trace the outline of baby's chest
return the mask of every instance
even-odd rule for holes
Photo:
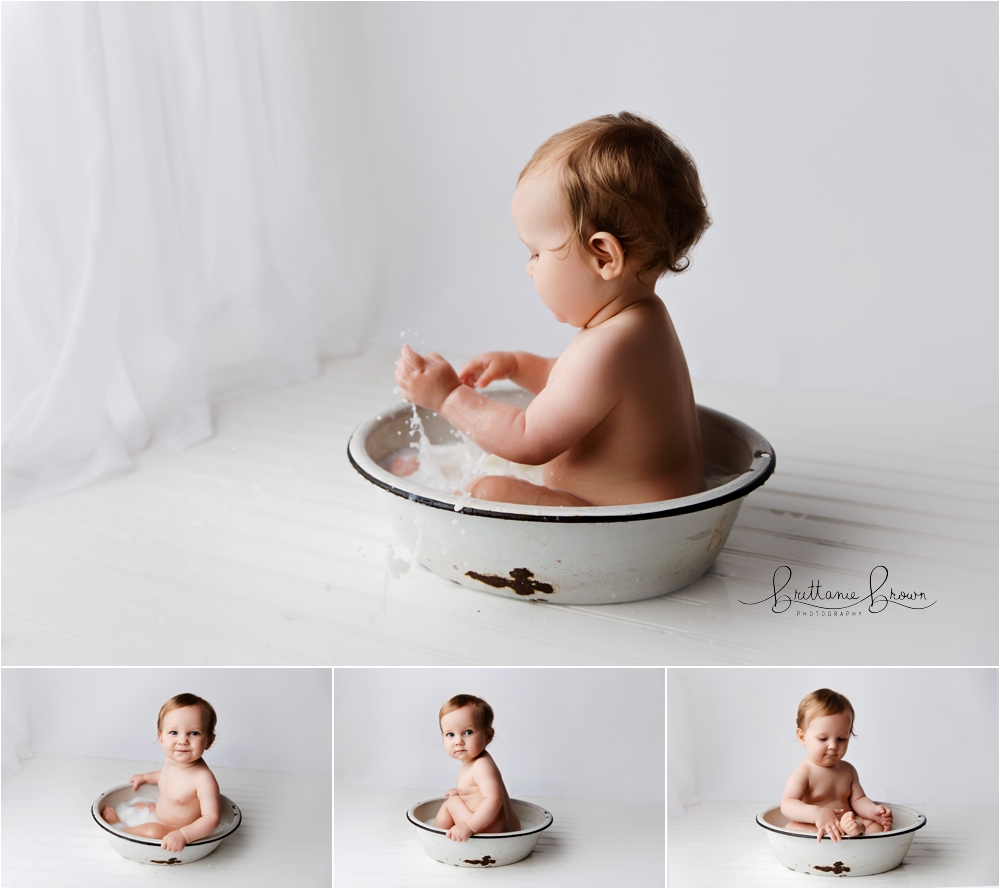
[[[189,803],[196,798],[196,793],[194,785],[187,782],[179,781],[175,780],[171,781],[165,781],[161,780],[159,784],[159,795],[160,799],[177,804],[185,804]]]
[[[834,774],[824,773],[812,776],[809,789],[810,795],[825,798],[833,797],[840,798],[846,798],[850,796],[852,784],[852,775],[848,772]]]
[[[466,796],[479,794],[480,790],[470,770],[469,772],[460,772],[458,778],[456,786],[462,796]]]

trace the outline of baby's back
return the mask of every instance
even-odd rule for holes
[[[634,304],[595,329],[581,331],[563,356],[579,350],[573,361],[595,362],[600,370],[600,387],[610,387],[613,406],[602,422],[573,447],[545,465],[546,485],[565,490],[596,505],[650,502],[695,494],[703,489],[703,465],[699,424],[689,375],[681,346],[664,304],[657,297]],[[559,373],[558,362],[552,373]]]

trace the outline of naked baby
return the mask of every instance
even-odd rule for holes
[[[791,820],[788,829],[816,834],[819,843],[826,834],[836,843],[846,836],[850,837],[892,830],[893,818],[890,808],[875,803],[865,795],[854,767],[843,760],[853,731],[854,711],[847,697],[824,687],[809,694],[800,702],[797,717],[797,736],[808,754],[788,779],[781,801],[781,812]]]
[[[472,695],[457,695],[448,700],[439,711],[439,724],[447,754],[461,763],[455,788],[449,789],[434,822],[435,827],[445,829],[449,839],[465,843],[473,834],[500,833],[520,830],[520,822],[514,810],[497,766],[485,747],[493,740],[493,710],[487,702]]]
[[[653,123],[629,112],[589,120],[550,137],[536,152],[520,176],[512,201],[513,222],[530,255],[526,270],[544,304],[558,320],[579,330],[559,359],[547,358],[524,352],[487,352],[473,359],[458,372],[438,354],[420,355],[404,344],[396,371],[396,381],[405,399],[442,415],[483,450],[515,463],[542,467],[543,486],[511,476],[486,475],[472,480],[465,490],[475,498],[532,505],[575,506],[642,503],[696,494],[703,488],[703,466],[699,425],[685,357],[665,305],[655,292],[657,278],[686,269],[688,254],[710,223],[697,171],[691,158]],[[476,390],[505,378],[537,395],[526,410],[495,402]],[[413,471],[413,458],[396,470],[398,475]]]
[[[216,779],[201,757],[215,740],[216,713],[208,702],[194,694],[180,694],[167,701],[160,710],[157,722],[158,739],[165,753],[163,767],[157,771],[132,776],[133,791],[143,784],[157,784],[160,791],[156,802],[137,803],[135,807],[146,806],[155,817],[155,821],[120,829],[137,836],[162,840],[161,849],[178,853],[189,843],[207,837],[217,829],[220,819],[220,794]],[[107,806],[100,813],[109,824],[119,824],[120,820],[114,808]]]

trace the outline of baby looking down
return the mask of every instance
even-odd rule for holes
[[[890,808],[875,803],[865,795],[854,767],[843,760],[853,730],[854,710],[847,698],[829,689],[822,688],[811,693],[800,701],[797,717],[797,736],[808,754],[788,779],[780,806],[782,813],[791,820],[787,829],[817,834],[817,843],[827,834],[836,844],[844,836],[878,833],[892,829],[893,817]]]
[[[215,740],[216,713],[208,702],[194,694],[180,694],[167,701],[160,710],[157,722],[158,739],[165,753],[164,766],[158,771],[135,775],[130,779],[135,791],[141,784],[157,784],[160,791],[156,802],[135,802],[135,808],[146,807],[155,816],[155,820],[147,823],[119,828],[133,835],[162,840],[161,849],[178,853],[189,843],[207,837],[215,831],[220,821],[220,794],[216,779],[201,757]],[[114,807],[106,806],[100,814],[108,824],[121,824]]]
[[[486,748],[493,738],[493,710],[487,702],[472,695],[457,695],[448,700],[439,711],[439,724],[447,754],[461,763],[455,788],[446,791],[446,799],[437,813],[433,826],[447,830],[448,839],[465,843],[473,834],[500,833],[520,830],[520,822],[514,810],[498,769]]]
[[[530,255],[526,270],[544,304],[558,320],[580,330],[559,358],[545,358],[525,352],[487,352],[471,360],[459,373],[437,353],[421,356],[404,344],[394,376],[405,399],[440,414],[485,451],[515,463],[542,467],[544,485],[504,475],[481,476],[465,489],[475,498],[532,505],[575,506],[650,502],[696,494],[702,489],[702,450],[696,409],[685,356],[665,306],[654,290],[657,279],[668,272],[679,273],[689,265],[686,255],[710,224],[697,171],[691,158],[655,124],[629,112],[588,120],[555,135],[542,144],[521,173],[512,201],[513,222]],[[505,378],[537,395],[526,411],[498,403],[475,390]],[[393,469],[398,475],[414,471],[411,457]]]

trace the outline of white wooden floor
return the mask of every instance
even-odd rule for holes
[[[3,779],[0,880],[4,887],[145,887],[172,886],[219,887],[328,887],[332,885],[331,848],[331,778],[295,774],[222,768],[214,769],[221,791],[241,808],[243,824],[211,854],[197,862],[175,867],[145,865],[129,861],[114,851],[92,818],[90,808],[98,794],[127,780],[133,774],[155,768],[155,763],[40,753],[22,763],[22,771]]]
[[[729,541],[710,574],[675,595],[628,605],[577,607],[523,603],[465,590],[420,568],[389,582],[383,564],[395,533],[373,499],[371,486],[353,471],[345,456],[346,441],[356,425],[393,403],[393,351],[371,347],[363,356],[328,362],[322,376],[303,384],[219,405],[215,438],[182,453],[156,445],[139,456],[137,470],[114,481],[4,513],[2,544],[3,664],[747,664],[997,664],[998,652],[997,410],[987,408],[718,384],[695,384],[698,401],[745,420],[769,438],[777,453],[777,474],[746,501]],[[831,618],[742,604],[770,596],[773,572],[784,564],[792,570],[790,590],[819,582],[823,589],[868,592],[869,574],[879,564],[888,568],[888,589],[923,592],[934,605],[921,612],[890,605],[882,612]]]
[[[335,791],[334,877],[336,886],[349,887],[560,887],[664,887],[664,808],[531,797],[522,798],[545,808],[553,814],[553,825],[543,832],[533,852],[526,859],[504,867],[480,869],[459,868],[442,864],[426,855],[413,827],[405,819],[405,810],[418,801],[434,797],[440,791],[348,786],[338,786]]]
[[[998,810],[990,807],[948,806],[913,806],[928,818],[926,826],[917,832],[902,865],[891,872],[865,877],[840,878],[794,872],[779,864],[762,829],[755,822],[756,814],[775,803],[703,802],[668,822],[668,886],[673,887],[814,887],[833,886],[861,889],[868,887],[960,887],[996,886],[998,882]]]

